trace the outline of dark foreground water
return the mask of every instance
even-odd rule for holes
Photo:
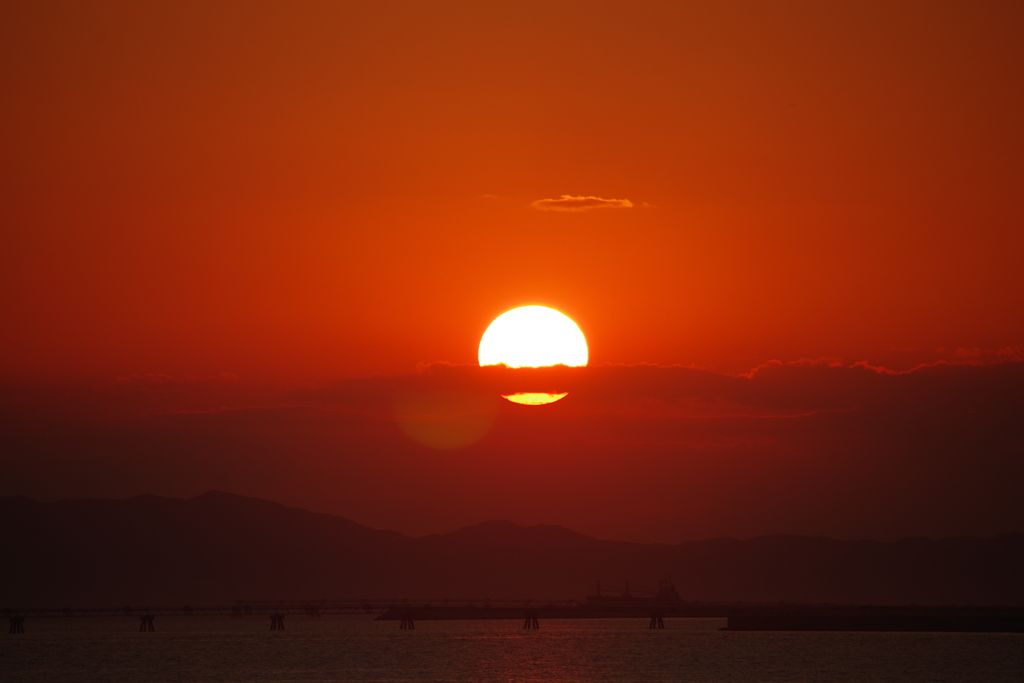
[[[793,682],[1024,682],[1024,634],[720,632],[724,619],[669,619],[664,630],[647,630],[647,620],[542,620],[539,631],[523,631],[519,621],[417,622],[415,631],[400,631],[397,622],[373,622],[364,617],[325,617],[317,619],[288,616],[285,631],[269,631],[269,618],[157,617],[155,633],[138,633],[138,618],[76,618],[27,620],[25,634],[0,634],[0,681],[172,681],[177,682],[306,681],[509,681],[654,682],[665,681],[750,683]]]

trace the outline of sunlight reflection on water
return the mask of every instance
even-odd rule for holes
[[[242,619],[169,617],[158,619],[156,633],[139,633],[132,618],[38,619],[26,622],[26,634],[0,636],[0,657],[6,680],[27,681],[305,681],[557,681],[666,681],[751,683],[796,682],[1019,682],[1024,666],[1024,634],[872,633],[760,633],[720,632],[724,619],[668,619],[664,630],[647,630],[647,620],[541,620],[540,631],[524,631],[518,621],[420,621],[412,631],[399,631],[397,622],[373,622],[364,617],[288,618],[286,631],[269,631],[269,621],[261,616]]]

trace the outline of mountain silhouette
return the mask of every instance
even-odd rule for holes
[[[861,604],[1024,604],[1024,534],[1008,534],[992,538],[914,539],[887,542],[778,535],[743,540],[713,539],[672,545],[603,541],[554,525],[523,527],[508,521],[489,521],[449,533],[415,538],[392,531],[375,530],[347,519],[213,490],[189,500],[147,496],[116,500],[86,499],[42,503],[21,497],[0,498],[0,544],[5,556],[0,568],[0,607],[74,607],[134,605],[229,604],[237,600],[399,598],[486,598],[581,599],[599,581],[611,589],[629,581],[635,594],[671,574],[683,600],[823,602]]]

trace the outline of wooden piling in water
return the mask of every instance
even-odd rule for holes
[[[415,627],[411,612],[406,611],[403,615],[400,626],[400,630],[410,630],[415,629]]]

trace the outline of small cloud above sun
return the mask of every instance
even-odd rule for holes
[[[636,205],[628,199],[609,199],[593,196],[582,196],[562,195],[557,199],[541,199],[530,203],[533,208],[544,211],[579,212],[597,209],[631,209]]]

